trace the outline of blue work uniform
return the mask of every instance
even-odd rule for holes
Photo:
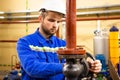
[[[35,33],[29,35],[19,39],[17,43],[17,50],[21,65],[22,79],[23,80],[64,80],[64,74],[63,76],[62,71],[63,63],[60,63],[60,61],[58,57],[58,54],[56,52],[57,49],[61,47],[62,48],[66,46],[66,42],[65,41],[60,39],[55,36],[51,36],[49,40],[46,39],[39,33],[38,28]]]

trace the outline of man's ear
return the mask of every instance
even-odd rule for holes
[[[40,23],[42,20],[42,16],[39,16],[38,19]]]

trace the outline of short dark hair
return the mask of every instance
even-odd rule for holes
[[[47,16],[48,11],[45,9],[43,8],[39,10],[41,16],[44,18]]]

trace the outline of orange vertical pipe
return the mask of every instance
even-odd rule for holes
[[[76,0],[67,0],[66,3],[66,44],[67,42],[66,47],[69,48],[76,48]]]
[[[56,33],[56,35],[59,39],[59,32],[60,34],[59,27]]]

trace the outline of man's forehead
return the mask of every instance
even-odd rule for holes
[[[62,19],[62,15],[58,14],[60,13],[52,12],[48,12],[47,18],[48,17],[53,18]]]
[[[60,12],[48,11],[48,15],[55,16],[57,16],[61,18],[63,17],[63,14],[59,13]]]

